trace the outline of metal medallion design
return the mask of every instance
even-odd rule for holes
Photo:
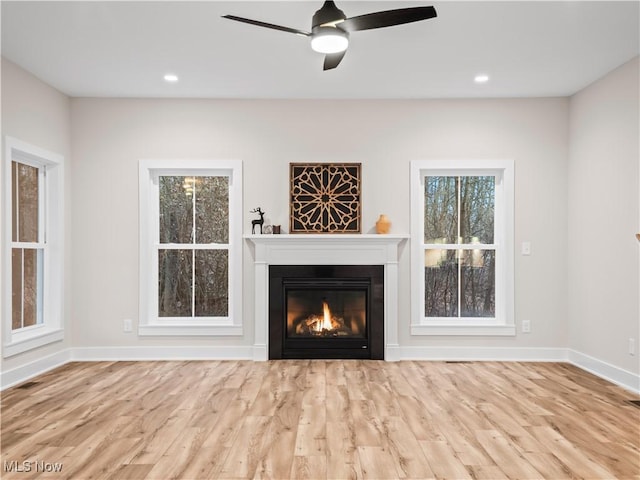
[[[360,233],[361,225],[361,163],[291,163],[290,168],[290,233]]]

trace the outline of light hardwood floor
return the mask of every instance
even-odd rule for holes
[[[2,393],[2,478],[139,479],[422,479],[640,479],[640,409],[628,402],[636,396],[567,364],[478,362],[472,363],[352,361],[296,361],[255,362],[245,361],[127,362],[72,363]],[[61,473],[40,471],[54,468],[55,463],[63,464]],[[15,472],[17,466],[31,471]]]

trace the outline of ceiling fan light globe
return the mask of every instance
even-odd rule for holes
[[[314,29],[311,41],[311,46],[314,51],[325,54],[329,54],[338,53],[346,50],[348,46],[349,42],[348,34],[345,32],[334,27],[318,27]]]

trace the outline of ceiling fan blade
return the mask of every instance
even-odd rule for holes
[[[307,37],[311,35],[310,32],[300,30],[259,21],[236,16],[232,15],[223,15],[222,18],[224,18],[236,21],[253,25],[272,29],[295,34]]]
[[[376,12],[359,16],[348,18],[336,25],[342,29],[348,31],[359,31],[386,27],[398,25],[434,18],[437,14],[433,6],[423,6],[419,7],[414,7]]]
[[[324,71],[336,68],[342,60],[346,53],[346,49],[344,51],[332,54],[328,54],[325,56],[323,69]]]

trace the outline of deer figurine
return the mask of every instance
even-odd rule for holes
[[[266,212],[262,211],[260,207],[258,207],[253,210],[250,211],[250,213],[257,213],[260,215],[260,219],[256,219],[252,220],[252,234],[254,234],[255,229],[256,225],[259,225],[260,229],[260,234],[264,233],[263,232],[264,217],[265,213]]]

